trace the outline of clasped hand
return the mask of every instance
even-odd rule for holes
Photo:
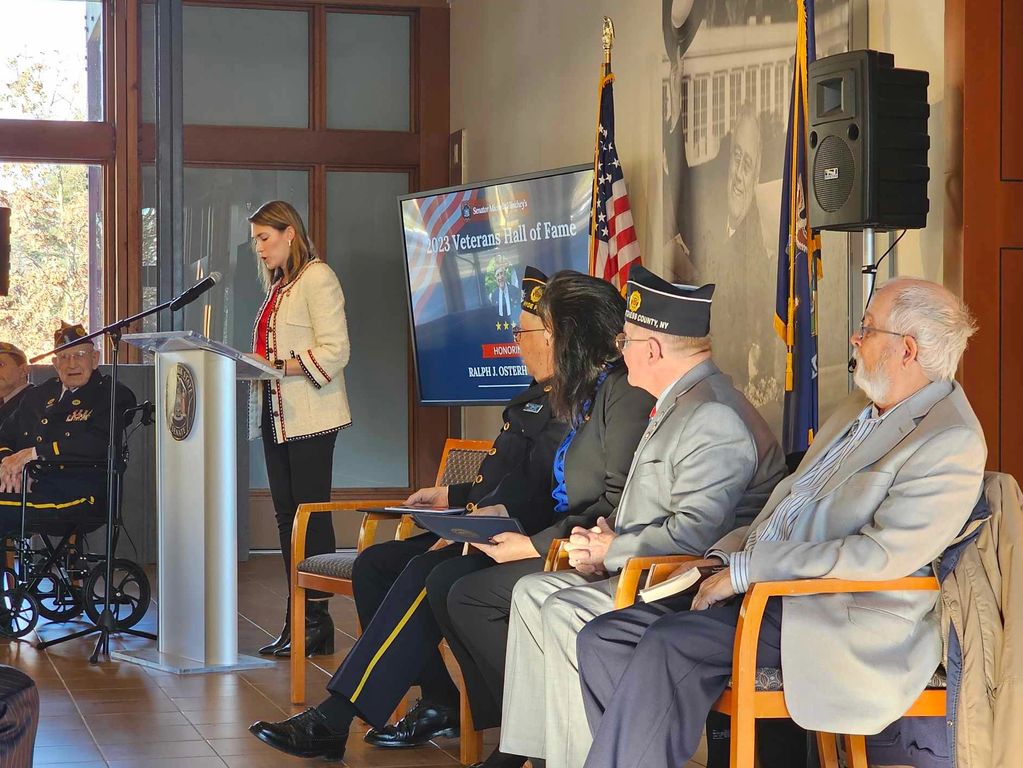
[[[584,574],[605,572],[604,561],[609,547],[616,535],[604,517],[598,517],[595,527],[588,529],[576,526],[572,531],[565,549],[568,553],[570,566]]]
[[[26,448],[4,458],[0,464],[0,492],[11,493],[20,493],[22,489],[22,477],[24,466],[29,462],[37,458],[35,448]],[[31,478],[29,482],[31,488]]]

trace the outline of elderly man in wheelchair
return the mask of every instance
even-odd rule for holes
[[[82,612],[82,600],[73,583],[84,576],[79,538],[106,522],[106,459],[110,437],[110,379],[98,372],[99,352],[89,339],[59,351],[53,358],[57,376],[28,391],[12,414],[0,426],[0,536],[22,540],[16,547],[21,560],[17,574],[5,572],[2,610],[0,620],[0,633],[19,636],[33,629],[36,619],[18,621],[18,614],[31,614],[41,607],[44,616],[57,620],[72,618]],[[118,433],[123,431],[126,411],[132,419],[137,399],[129,388],[118,384],[116,402]],[[86,336],[83,326],[63,324],[53,337],[56,347]],[[41,534],[42,548],[32,549],[26,542],[30,534]],[[49,537],[59,538],[56,547]],[[67,572],[78,571],[76,579]],[[28,605],[35,599],[40,606]]]

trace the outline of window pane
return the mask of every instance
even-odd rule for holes
[[[309,100],[308,86],[309,50],[308,14],[304,12],[226,8],[185,5],[183,9],[183,119],[185,124],[237,125],[304,128],[308,126]],[[140,21],[142,74],[142,118],[147,122],[155,121],[155,8],[144,4]]]
[[[43,119],[73,121],[103,121],[103,50],[102,3],[98,0],[34,0],[30,2],[3,0],[0,14],[0,119]]]
[[[346,298],[346,310],[352,353],[344,373],[354,425],[341,432],[335,448],[333,483],[334,487],[404,487],[408,485],[408,377],[407,306],[402,247],[397,217],[396,197],[408,191],[408,176],[403,173],[367,173],[331,172],[327,179],[327,245],[324,256],[339,275]]]
[[[409,17],[400,15],[337,13],[327,14],[327,118],[329,128],[406,131],[410,129],[410,30]]]
[[[102,175],[100,166],[57,164],[24,164],[0,163],[0,205],[11,208],[10,296],[0,299],[0,340],[16,343],[30,356],[48,351],[53,347],[53,334],[62,319],[70,323],[80,323],[90,330],[102,326],[103,247],[102,232]]]
[[[259,281],[255,256],[250,249],[248,216],[264,202],[275,199],[288,200],[308,221],[308,174],[304,171],[285,171],[186,167],[184,174],[184,271],[186,287],[214,271],[222,272],[222,278],[213,289],[185,308],[185,327],[245,351],[250,351],[253,322],[265,295]],[[143,308],[157,304],[157,262],[155,202],[155,168],[149,166],[143,169]],[[261,443],[250,442],[250,487],[268,488]],[[147,318],[146,330],[156,330],[155,319]]]

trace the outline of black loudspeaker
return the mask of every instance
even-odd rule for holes
[[[10,223],[11,209],[4,207],[0,207],[0,296],[8,296],[9,287],[10,252],[11,236]]]
[[[873,228],[880,230],[924,228],[929,208],[927,152],[929,148],[927,88],[929,80],[928,72],[895,68],[893,54],[863,50],[829,56],[811,63],[808,68],[809,194],[809,222],[814,229],[852,231]]]

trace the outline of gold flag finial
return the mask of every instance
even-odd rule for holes
[[[604,54],[604,60],[605,64],[610,64],[611,50],[614,43],[614,25],[612,19],[607,16],[603,16],[603,22],[602,39]]]

